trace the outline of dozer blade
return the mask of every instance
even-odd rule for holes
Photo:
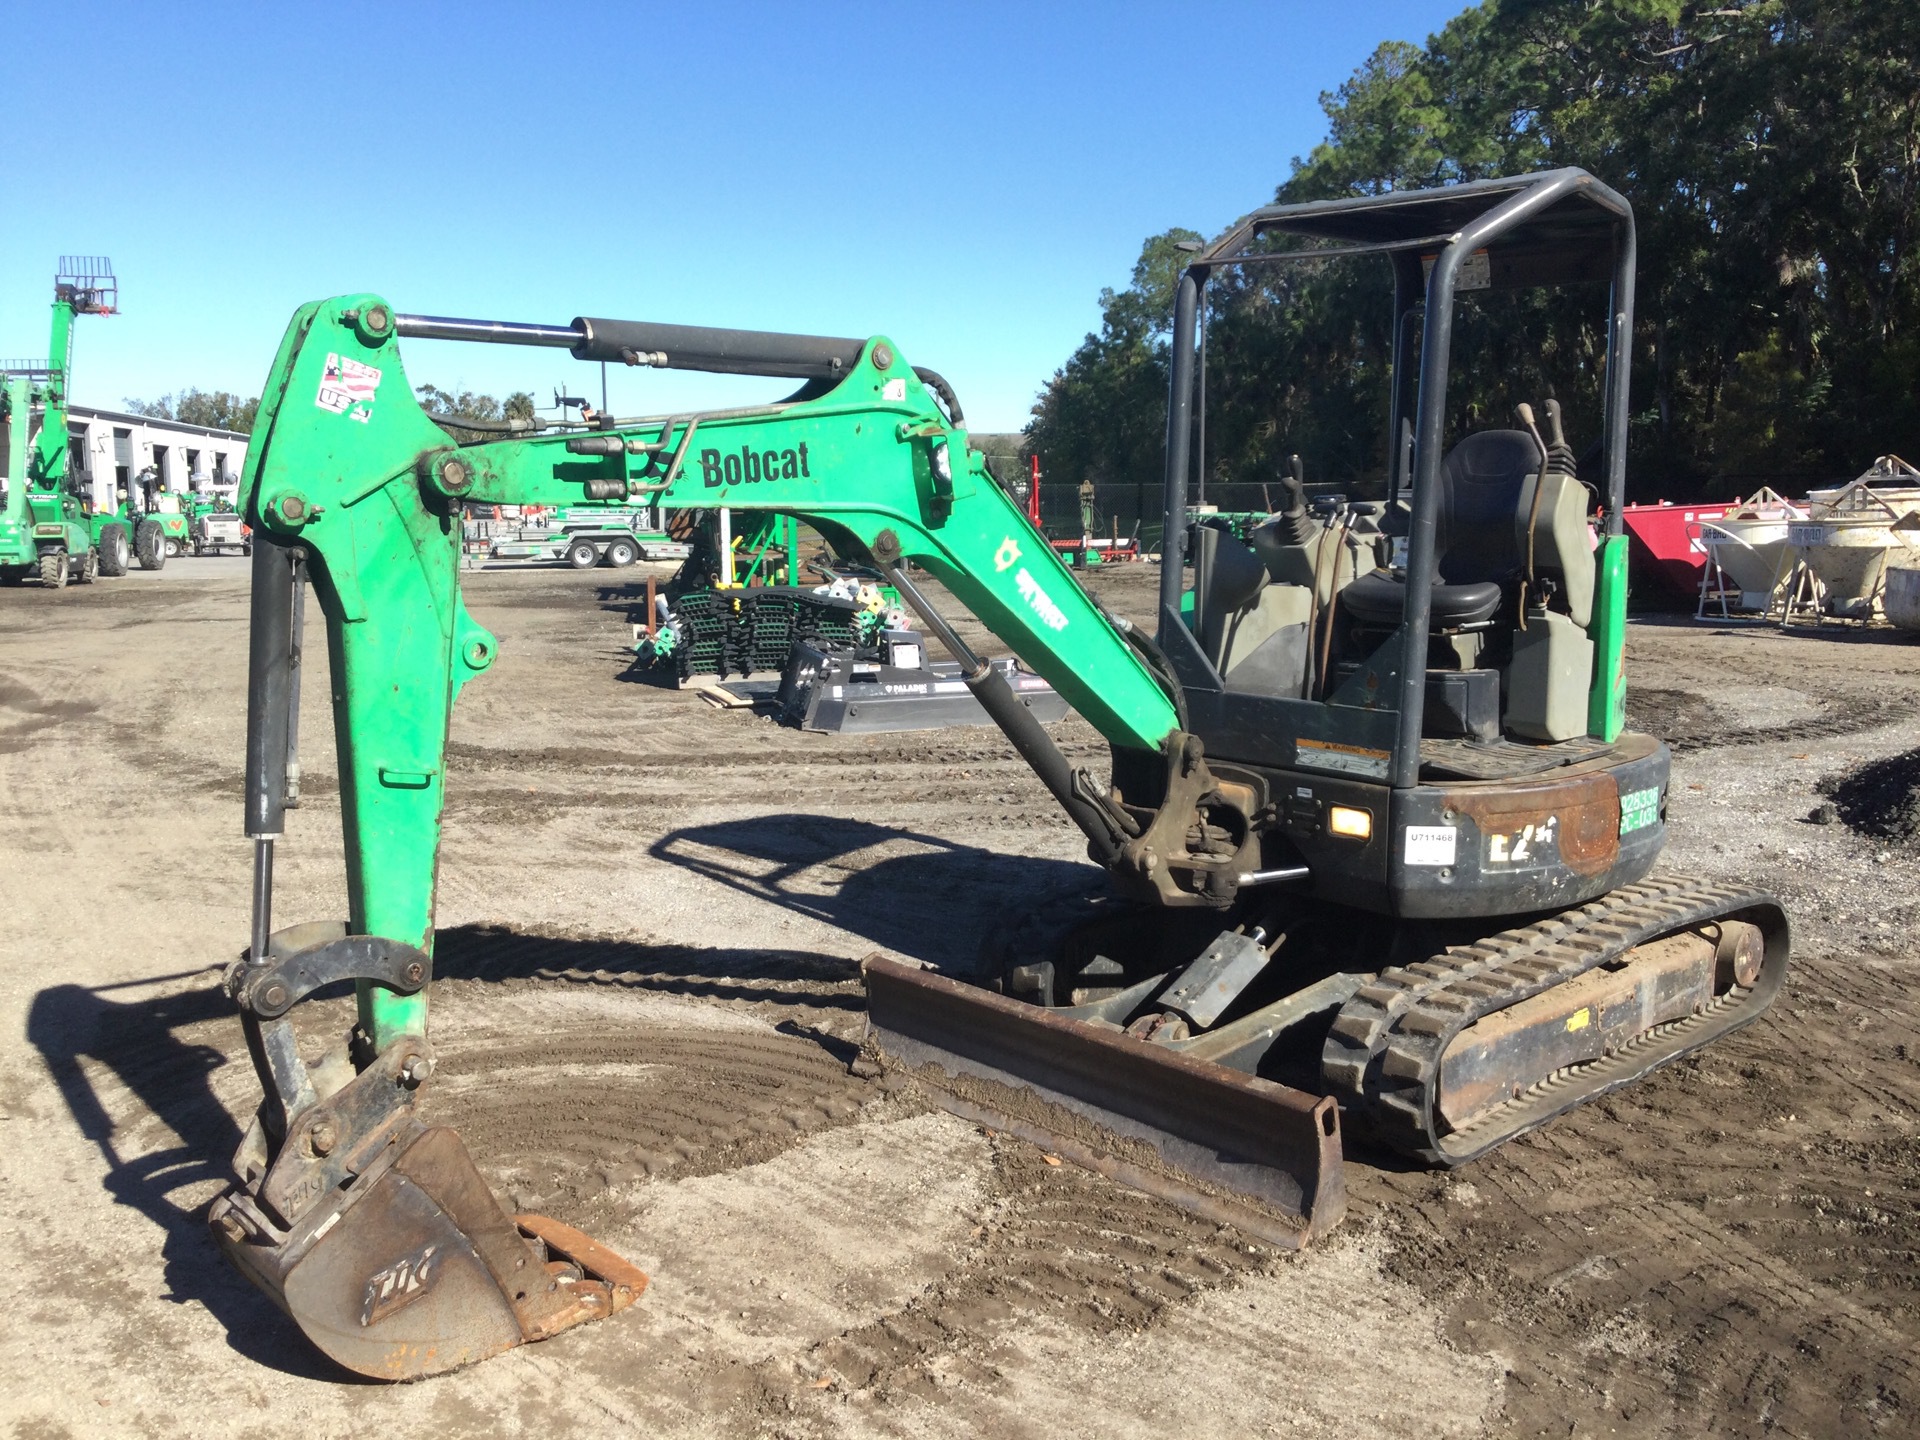
[[[246,1191],[233,1191],[216,1202],[210,1217],[217,1239],[234,1263],[278,1302],[314,1344],[339,1364],[362,1375],[387,1380],[412,1380],[458,1368],[632,1305],[647,1285],[647,1275],[579,1231],[541,1216],[508,1217],[451,1129],[413,1126],[389,1148],[390,1159],[376,1163],[341,1192],[312,1206],[288,1230],[279,1230]]]
[[[1298,1249],[1339,1222],[1345,1199],[1338,1108],[1332,1100],[1189,1058],[1156,1045],[877,956],[866,963],[870,1040],[890,1073],[911,1075],[950,1113],[1015,1133],[1088,1168],[1280,1246]]]

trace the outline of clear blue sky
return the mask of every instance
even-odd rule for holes
[[[289,315],[300,302],[359,289],[381,291],[402,311],[559,323],[579,314],[845,335],[890,334],[908,358],[948,375],[977,430],[1020,429],[1041,386],[1098,320],[1097,291],[1125,284],[1143,237],[1181,223],[1210,234],[1261,202],[1325,132],[1318,101],[1385,39],[1425,40],[1466,0],[1396,0],[1366,4],[897,4],[19,5],[9,15],[6,97],[16,143],[0,177],[0,355],[44,354],[53,265],[61,253],[108,254],[120,276],[123,314],[79,325],[75,400],[105,406],[196,385],[257,394]],[[478,390],[597,393],[599,371],[558,353],[416,341],[404,352],[410,380]],[[773,395],[781,383],[627,371],[611,380],[618,413]]]

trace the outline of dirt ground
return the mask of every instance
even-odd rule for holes
[[[439,897],[433,1115],[457,1126],[502,1194],[591,1230],[654,1276],[635,1310],[457,1375],[395,1388],[337,1374],[216,1253],[203,1222],[257,1093],[236,1022],[213,980],[247,938],[248,846],[240,832],[247,566],[209,559],[62,593],[0,593],[0,1225],[13,1258],[0,1279],[0,1425],[17,1437],[404,1433],[416,1437],[639,1432],[724,1436],[1920,1435],[1920,1003],[1914,992],[1920,853],[1847,807],[1806,818],[1862,766],[1920,747],[1920,646],[1893,635],[1823,638],[1649,621],[1630,630],[1635,720],[1675,742],[1670,864],[1775,889],[1795,917],[1796,969],[1770,1016],[1710,1051],[1447,1177],[1351,1157],[1349,1218],[1327,1245],[1288,1257],[848,1074],[844,1061],[863,1024],[856,960],[876,949],[950,965],[968,959],[987,920],[1085,866],[1076,836],[993,730],[824,738],[626,679],[625,574],[486,570],[470,577],[469,606],[502,639],[501,659],[455,712]],[[281,850],[277,922],[343,916],[345,905],[329,725],[317,684],[306,693],[308,799]],[[1100,572],[1092,582],[1121,612],[1147,612],[1154,570]],[[1074,753],[1101,753],[1092,730],[1073,718],[1058,731]]]

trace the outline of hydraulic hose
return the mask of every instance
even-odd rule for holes
[[[956,393],[944,377],[929,368],[915,365],[913,369],[915,376],[939,397],[943,404],[950,422],[956,428],[964,427],[964,415]]]
[[[1183,732],[1190,729],[1185,692],[1173,670],[1171,662],[1152,635],[1142,628],[1114,614],[1089,592],[1088,599],[1107,622],[1136,653],[1165,693],[1176,712],[1178,726]]]
[[[532,420],[516,418],[501,420],[477,419],[425,410],[427,417],[443,428],[461,429],[492,434],[525,434],[570,422]]]
[[[1103,865],[1112,865],[1120,856],[1120,838],[1112,818],[1089,798],[1076,782],[1076,772],[1032,713],[1014,693],[1003,674],[978,656],[908,579],[898,563],[881,565],[886,578],[961,666],[963,682],[1067,814],[1088,838],[1090,858]]]

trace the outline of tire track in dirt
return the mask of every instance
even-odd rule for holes
[[[579,1213],[592,1200],[607,1212],[606,1191],[670,1173],[680,1179],[761,1163],[817,1132],[849,1123],[881,1098],[877,1087],[850,1075],[843,1064],[814,1042],[779,1034],[632,1026],[612,1020],[602,1026],[570,1022],[539,1038],[519,1040],[471,1034],[447,1054],[441,1074],[447,1082],[431,1091],[433,1117],[458,1129],[495,1181],[522,1210],[559,1204]]]
[[[851,1046],[834,1052],[813,1039],[704,1021],[687,1030],[620,1015],[617,994],[595,1020],[551,1004],[557,987],[623,988],[639,980],[698,970],[701,955],[620,943],[466,929],[443,936],[438,951],[457,977],[439,981],[441,1004],[494,1017],[446,1046],[431,1095],[435,1118],[460,1130],[488,1179],[519,1208],[549,1209],[592,1230],[617,1228],[648,1209],[660,1186],[748,1170],[852,1123],[896,1122],[925,1112],[911,1093],[891,1095],[846,1071]],[[801,1364],[875,1397],[940,1394],[959,1378],[990,1379],[994,1349],[1008,1333],[1040,1322],[1103,1338],[1148,1332],[1171,1307],[1273,1266],[1271,1250],[1094,1174],[1050,1163],[1026,1142],[992,1133],[988,1195],[970,1241],[925,1291],[812,1348]],[[846,971],[770,959],[768,977],[829,1002]],[[499,1029],[499,1008],[481,993],[504,986],[544,1025],[533,1037]],[[698,987],[709,977],[689,972],[685,984]]]
[[[1568,1405],[1604,1416],[1627,1433],[1828,1435],[1909,1426],[1920,1385],[1910,1204],[1915,1173],[1912,1145],[1900,1140],[1862,1147],[1826,1133],[1796,1144],[1799,1129],[1757,1114],[1743,1133],[1699,1132],[1700,1117],[1713,1109],[1689,1096],[1699,1077],[1677,1067],[1632,1101],[1602,1103],[1453,1176],[1403,1175],[1385,1181],[1398,1201],[1381,1212],[1399,1246],[1389,1270],[1453,1305],[1457,1339],[1485,1352],[1516,1356],[1503,1429],[1514,1434],[1565,1434]],[[1805,1104],[1777,1091],[1776,1104]]]
[[[1863,733],[1909,718],[1912,707],[1908,697],[1842,693],[1820,700],[1817,715],[1779,725],[1746,728],[1725,723],[1707,696],[1688,690],[1628,688],[1629,725],[1664,738],[1674,756],[1738,746],[1799,743]]]
[[[815,737],[818,747],[769,760],[764,723],[715,713],[699,717],[698,734],[680,734],[678,725],[651,728],[617,749],[600,747],[487,747],[465,742],[451,742],[446,749],[451,771],[563,772],[567,774],[687,774],[690,749],[699,749],[698,769],[762,769],[789,774],[867,767],[900,768],[922,773],[929,766],[1003,766],[1007,773],[1029,774],[1025,765],[997,733],[989,730],[990,740],[957,739],[954,731],[942,732],[934,748],[873,741],[865,737]],[[1055,734],[1061,750],[1072,759],[1104,758],[1105,746],[1072,735]],[[743,727],[737,736],[726,733],[729,720]],[[737,750],[724,744],[729,739],[741,742]]]
[[[880,1401],[907,1395],[930,1397],[958,1383],[992,1384],[995,1350],[1011,1329],[1053,1323],[1102,1338],[1148,1331],[1171,1306],[1265,1270],[1274,1262],[1269,1249],[1090,1172],[1047,1162],[1041,1151],[1018,1140],[988,1132],[993,1141],[991,1204],[950,1274],[908,1304],[813,1348],[806,1365]]]
[[[443,1006],[474,1007],[481,990],[506,985],[521,1005],[550,1019],[542,1034],[530,1037],[498,1029],[498,1005],[484,1006],[493,1026],[466,1030],[445,1049],[432,1094],[435,1118],[458,1128],[490,1181],[519,1208],[549,1209],[596,1232],[648,1226],[662,1196],[685,1181],[742,1174],[852,1124],[892,1124],[925,1113],[911,1093],[889,1095],[848,1073],[842,1056],[801,1037],[702,1023],[691,1030],[620,1018],[615,996],[598,1022],[551,1006],[556,986],[620,987],[634,976],[580,964],[583,942],[615,956],[647,948],[535,936],[468,934],[449,947],[461,978],[440,981]],[[759,1382],[769,1407],[791,1390],[791,1364],[876,1400],[940,1396],[961,1382],[991,1384],[997,1347],[1038,1323],[1098,1338],[1148,1333],[1174,1308],[1273,1266],[1270,1250],[1097,1175],[1054,1164],[1025,1142],[987,1132],[991,1157],[978,1225],[924,1289],[769,1369]],[[754,1333],[777,1320],[747,1309],[733,1322]],[[673,969],[655,956],[645,968]]]

